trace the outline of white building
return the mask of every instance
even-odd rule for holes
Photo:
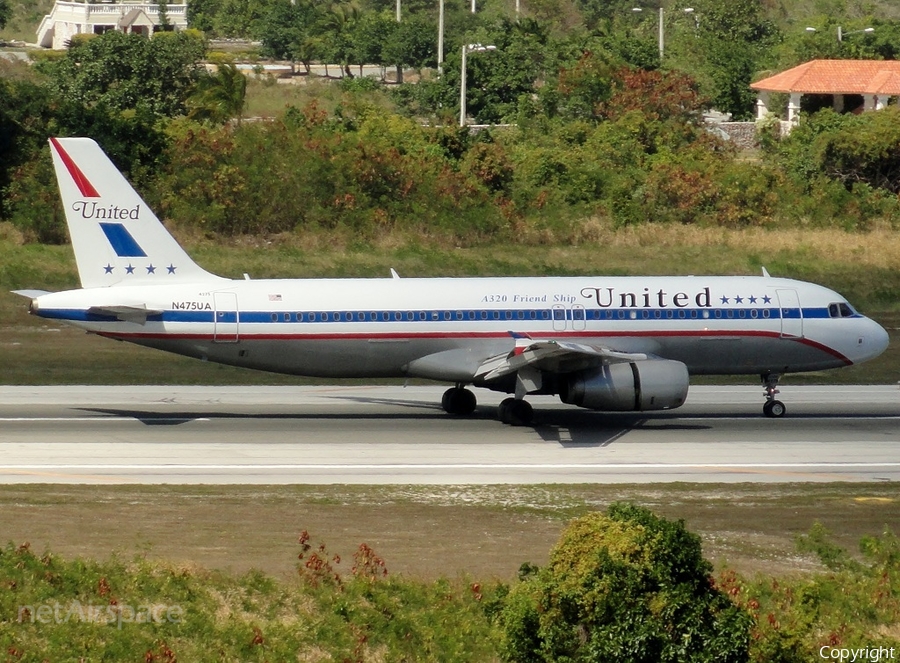
[[[112,30],[142,34],[149,36],[161,26],[159,5],[155,3],[123,1],[118,2],[106,1],[97,3],[83,2],[69,2],[57,0],[51,13],[45,17],[37,31],[37,43],[42,47],[56,49],[64,49],[71,38],[79,34],[100,34]],[[167,4],[165,11],[169,24],[178,31],[187,27],[187,4]]]

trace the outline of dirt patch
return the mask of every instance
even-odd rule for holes
[[[479,578],[512,579],[523,561],[542,565],[567,519],[619,500],[634,501],[670,518],[681,518],[703,538],[706,556],[719,565],[728,565],[742,572],[780,575],[819,568],[815,560],[796,552],[795,539],[818,521],[832,531],[836,542],[854,552],[862,535],[881,533],[888,524],[900,521],[900,495],[892,485],[870,484],[704,486],[675,484],[663,486],[466,486],[462,487],[172,486],[0,486],[0,541],[29,542],[35,550],[49,549],[60,555],[100,558],[139,555],[237,572],[255,568],[281,578],[294,572],[300,531],[308,530],[315,540],[347,559],[363,541],[385,558],[391,572],[426,578],[466,574]]]

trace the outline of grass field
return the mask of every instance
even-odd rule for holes
[[[847,233],[834,230],[725,230],[679,226],[662,228],[649,225],[617,230],[596,223],[589,225],[591,239],[576,245],[504,244],[459,248],[432,241],[388,236],[369,243],[341,233],[218,242],[182,237],[189,252],[205,269],[239,279],[245,271],[255,278],[300,277],[387,277],[393,267],[403,276],[646,274],[758,274],[764,265],[773,275],[809,280],[834,288],[889,329],[894,343],[881,358],[858,367],[803,376],[790,376],[786,382],[853,383],[895,383],[900,377],[900,235],[893,232]],[[11,228],[0,227],[0,384],[297,384],[301,379],[212,365],[95,337],[27,314],[27,301],[8,292],[19,288],[58,290],[79,286],[71,247],[24,244]],[[748,383],[753,378],[739,378],[738,383]]]

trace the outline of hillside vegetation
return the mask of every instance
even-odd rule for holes
[[[211,237],[270,236],[284,233],[333,232],[371,243],[398,236],[424,244],[471,246],[487,244],[568,245],[597,239],[605,228],[696,226],[734,228],[835,228],[857,232],[896,228],[900,220],[900,109],[844,116],[824,110],[808,117],[789,138],[780,142],[764,132],[761,151],[741,152],[704,128],[700,114],[711,106],[747,117],[754,104],[747,85],[756,72],[813,56],[895,58],[900,24],[891,11],[874,4],[864,12],[846,2],[828,3],[830,20],[842,20],[845,31],[871,18],[876,32],[851,35],[836,47],[824,24],[818,33],[794,33],[791,17],[757,0],[695,3],[693,17],[668,5],[668,47],[661,61],[655,46],[653,24],[630,11],[630,3],[533,3],[519,23],[490,2],[474,17],[459,4],[451,7],[444,74],[434,72],[433,23],[420,18],[432,10],[409,3],[408,20],[397,24],[379,4],[207,1],[191,3],[193,24],[213,34],[239,34],[263,39],[260,54],[290,58],[300,65],[319,60],[337,62],[342,81],[310,89],[260,122],[241,122],[248,94],[263,97],[276,83],[248,85],[223,53],[207,54],[205,34],[197,30],[160,34],[151,41],[120,33],[79,37],[65,53],[42,54],[33,65],[0,64],[0,121],[6,129],[0,148],[0,213],[28,242],[61,243],[67,239],[45,140],[50,135],[87,135],[96,138],[157,210],[182,231]],[[496,51],[471,53],[467,66],[469,111],[476,121],[515,123],[510,127],[473,132],[456,127],[461,43],[496,44]],[[394,86],[352,76],[360,61],[421,70],[415,80]],[[209,73],[200,63],[208,55],[221,64],[218,73]],[[805,4],[806,19],[825,6]]]

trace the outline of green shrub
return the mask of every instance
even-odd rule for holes
[[[502,615],[504,656],[509,661],[560,662],[603,661],[634,662],[747,661],[749,646],[749,617],[711,584],[711,565],[702,557],[699,537],[687,531],[682,521],[668,521],[634,505],[614,504],[604,514],[596,513],[571,521],[552,551],[548,566],[513,587]]]

